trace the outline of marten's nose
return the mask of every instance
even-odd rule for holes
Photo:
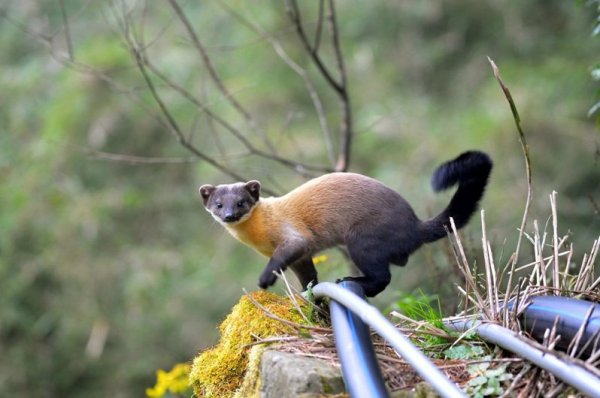
[[[230,222],[235,220],[235,217],[233,213],[226,213],[223,218],[225,222]]]

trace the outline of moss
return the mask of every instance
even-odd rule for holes
[[[251,348],[248,355],[248,366],[241,386],[235,393],[233,398],[258,398],[260,395],[260,385],[261,381],[260,376],[260,360],[263,354],[266,349],[266,345],[256,345]]]
[[[201,353],[194,359],[190,376],[190,383],[198,397],[232,397],[241,386],[248,367],[249,359],[250,343],[254,342],[256,337],[263,338],[292,333],[292,328],[276,320],[269,318],[264,311],[255,306],[247,296],[243,296],[239,302],[219,327],[221,338],[218,344],[214,347]],[[263,291],[249,293],[253,300],[259,303],[270,312],[280,318],[300,324],[305,324],[304,319],[293,306],[288,298]],[[258,382],[247,381],[255,386]]]

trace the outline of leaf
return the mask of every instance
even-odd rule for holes
[[[487,396],[494,395],[498,395],[502,393],[502,389],[501,389],[498,387],[487,387],[481,391],[482,395]]]
[[[487,383],[488,380],[487,377],[483,376],[479,376],[469,381],[468,385],[471,386],[482,386]]]
[[[504,365],[499,367],[491,369],[490,369],[486,372],[486,376],[491,377],[497,377],[501,375],[506,373],[506,365]]]
[[[461,360],[470,359],[483,356],[484,351],[481,346],[474,346],[463,344],[448,348],[448,349],[443,352],[447,360],[448,359],[459,359]]]

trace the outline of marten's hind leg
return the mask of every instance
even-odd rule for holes
[[[300,260],[290,265],[290,269],[294,272],[300,283],[303,291],[307,290],[308,285],[311,283],[314,285],[318,282],[317,272],[314,266],[312,258],[308,257]]]
[[[359,283],[362,287],[366,296],[373,297],[385,289],[391,280],[391,274],[389,268],[389,259],[386,253],[376,250],[372,245],[372,248],[360,241],[358,242],[348,242],[347,246],[352,260],[362,273],[362,276],[356,277],[347,277],[342,280],[351,280]]]

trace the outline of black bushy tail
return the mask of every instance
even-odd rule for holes
[[[446,228],[451,231],[449,217],[453,218],[457,229],[463,227],[469,220],[477,208],[479,202],[483,195],[492,167],[492,162],[488,155],[479,151],[467,151],[456,158],[439,166],[432,176],[432,188],[437,192],[448,188],[458,183],[458,188],[446,209],[435,217],[422,223],[422,238],[424,242],[431,242],[447,236]]]

